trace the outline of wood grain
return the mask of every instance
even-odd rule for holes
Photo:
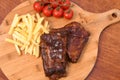
[[[101,39],[100,44],[101,47],[99,51],[98,59],[96,65],[94,69],[87,79],[88,80],[119,80],[120,78],[119,73],[120,75],[120,62],[119,64],[120,60],[119,58],[120,54],[120,41],[119,43],[120,37],[119,38],[120,34],[119,30],[120,28],[120,23],[118,23],[113,25],[112,25],[103,32],[100,39]],[[91,0],[93,1],[89,0],[72,0],[75,2],[80,5],[83,9],[85,9],[89,11],[96,12],[103,12],[107,10],[109,10],[113,8],[119,8],[120,10],[120,1],[118,0]],[[21,2],[19,1],[21,0],[9,0],[3,1],[5,0],[0,0],[0,11],[1,13],[0,18],[0,22],[2,22],[3,18],[7,15],[7,11],[8,12],[14,7]],[[11,1],[13,2],[9,4],[6,4],[7,1],[9,3]],[[24,0],[20,1],[22,2]],[[104,6],[103,4],[104,2]]]
[[[73,3],[71,4],[75,5],[70,9],[74,10],[74,15],[71,21],[64,18],[56,19],[58,18],[52,17],[46,17],[46,18],[49,22],[52,28],[58,28],[62,27],[67,24],[71,22],[76,21],[81,23],[82,26],[83,24],[85,29],[89,31],[91,35],[89,39],[88,43],[85,48],[82,55],[81,56],[78,63],[74,64],[71,64],[68,71],[68,76],[62,79],[63,80],[68,80],[72,79],[73,75],[75,80],[79,79],[84,80],[88,75],[92,69],[95,64],[98,52],[98,47],[99,37],[101,32],[105,27],[118,21],[120,21],[120,11],[116,9],[111,10],[104,13],[95,14],[93,13],[88,12],[82,9],[77,5]],[[27,55],[20,56],[22,57],[17,56],[16,52],[13,46],[4,41],[5,38],[8,37],[7,33],[10,27],[11,22],[13,18],[16,13],[20,15],[28,13],[35,14],[35,12],[32,7],[33,2],[32,0],[30,1],[26,1],[19,5],[10,12],[5,18],[2,23],[0,28],[0,32],[4,34],[0,35],[1,39],[0,40],[0,60],[1,58],[0,65],[1,68],[10,80],[19,80],[17,79],[29,80],[31,77],[31,80],[35,80],[35,79],[39,80],[42,79],[47,80],[47,79],[44,75],[44,71],[43,71],[41,63],[41,59],[37,59],[30,57],[25,56]],[[111,14],[112,14],[115,13],[117,14],[117,17],[113,18]],[[40,69],[40,72],[37,68],[36,70],[36,66],[37,64]],[[8,45],[7,46],[9,47],[2,47],[4,46]],[[76,72],[74,74],[74,76],[72,72]],[[42,76],[37,76],[37,75],[41,75]],[[45,15],[40,14],[43,16]],[[2,50],[5,49],[5,51]],[[15,63],[16,62],[18,63]],[[74,68],[75,67],[77,68]]]

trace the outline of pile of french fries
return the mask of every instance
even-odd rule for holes
[[[14,44],[18,54],[21,55],[23,51],[25,54],[29,53],[31,55],[35,55],[33,56],[39,57],[40,53],[39,49],[40,43],[40,36],[44,33],[49,33],[49,26],[48,21],[45,20],[43,16],[42,18],[37,12],[35,15],[31,15],[29,14],[18,16],[20,15],[16,14],[11,25],[10,29],[8,33],[10,35],[12,35],[12,39],[8,38],[6,38],[6,41]]]

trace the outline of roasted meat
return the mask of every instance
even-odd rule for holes
[[[90,35],[90,33],[85,30],[84,27],[81,26],[80,23],[76,22],[72,22],[66,25],[62,28],[56,29],[52,29],[51,32],[66,32],[67,34],[67,44],[66,49],[67,47],[67,53],[69,57],[69,60],[74,63],[77,62],[81,54],[83,49],[85,46],[85,45],[87,42]]]
[[[57,32],[58,33],[54,32],[52,32],[48,34],[43,34],[41,37],[42,40],[41,45],[41,53],[43,61],[43,65],[46,76],[47,76],[51,79],[49,80],[57,80],[57,79],[66,75],[66,64],[67,62],[66,57],[67,59],[66,54],[66,41],[67,43],[66,39],[67,41],[66,33],[62,33],[61,31],[61,33]]]
[[[73,62],[77,62],[80,56],[82,51],[85,46],[85,45],[87,42],[90,34],[88,34],[90,33],[86,31],[80,24],[76,22],[72,22],[72,23],[66,25],[65,27],[67,32],[68,32],[67,45],[67,52],[69,57],[72,63]]]
[[[65,76],[66,72],[66,65],[69,59],[72,62],[77,62],[84,47],[88,40],[90,34],[77,22],[73,22],[71,23],[70,23],[66,25],[62,28],[56,29],[51,29],[50,33],[48,34],[43,34],[41,37],[42,42],[41,43],[41,53],[43,61],[43,65],[46,76],[47,76],[52,80],[56,80],[61,77]]]

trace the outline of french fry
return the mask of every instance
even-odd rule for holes
[[[26,39],[20,38],[22,37],[14,33],[13,36],[18,40],[25,44],[29,45],[30,43],[25,40]]]
[[[27,52],[31,55],[33,54],[33,52],[34,44],[31,44],[30,47],[29,47]]]
[[[24,51],[25,54],[29,53],[30,55],[34,55],[35,57],[39,57],[40,55],[39,46],[40,48],[40,36],[45,33],[49,33],[49,26],[48,21],[45,20],[43,16],[42,18],[38,13],[34,15],[27,14],[25,15],[18,16],[18,14],[16,14],[14,18],[10,29],[8,33],[11,35],[12,35],[13,39],[8,39],[7,37],[6,41],[14,44],[17,52],[20,56],[22,51]]]
[[[26,24],[23,22],[17,25],[17,26],[23,30],[27,28]]]
[[[25,48],[25,54],[27,54],[28,49],[28,45],[26,45]]]
[[[29,27],[29,23],[27,17],[26,19],[26,15],[25,14],[22,18],[23,22],[25,23],[27,27]]]
[[[33,44],[38,45],[40,44],[38,43],[37,42],[37,37],[39,37],[39,33],[38,32],[35,36],[34,34],[34,37],[32,41]]]
[[[14,31],[13,35],[14,34],[18,36],[24,40],[26,40],[26,37],[19,33],[20,32]]]
[[[22,46],[22,44],[18,42],[11,39],[6,38],[5,41],[7,41],[7,42],[15,44],[19,46]]]
[[[36,55],[34,56],[39,57],[39,46],[36,46]]]
[[[28,20],[29,21],[28,32],[29,33],[28,36],[28,41],[31,39],[32,35],[32,29],[33,31],[32,27],[33,29],[32,25],[33,27],[32,22],[33,22],[32,17],[30,14],[27,14]]]
[[[37,12],[36,14],[37,20],[41,19],[40,18],[40,16]]]
[[[18,55],[21,55],[21,51],[19,47],[17,47],[19,46],[15,44],[15,47],[17,51]]]
[[[22,51],[25,50],[26,46],[26,44],[22,44],[24,45],[20,47],[22,48],[20,48]]]
[[[45,33],[49,33],[49,29],[48,31],[45,27],[42,27],[42,29],[44,32]]]
[[[48,26],[48,21],[45,20],[44,23],[44,27],[47,28]]]
[[[37,21],[39,22],[37,23],[33,33],[34,35],[39,31],[41,27],[43,27],[43,25],[41,25],[41,24],[44,19],[44,17],[43,17]]]
[[[18,45],[14,44],[17,52],[18,52],[19,55],[21,55],[21,51]],[[13,40],[15,40],[16,42],[16,40],[13,36]]]
[[[40,43],[40,37],[38,35],[37,39],[37,43]]]
[[[18,16],[18,14],[16,14],[11,25],[11,27],[8,33],[9,34],[11,35],[14,29],[14,26],[15,28],[18,23],[20,19]]]
[[[15,32],[16,30],[18,32],[26,38],[27,38],[27,34],[28,36],[27,32],[24,32],[26,31],[19,29],[21,28],[15,28]]]
[[[36,46],[34,46],[33,51],[33,55],[36,56]]]
[[[32,15],[32,18],[33,22],[32,23],[33,27],[32,25],[33,29],[32,27],[33,31],[34,31],[36,24],[35,20],[36,22],[35,15]]]

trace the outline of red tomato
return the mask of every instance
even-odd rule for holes
[[[40,0],[45,3],[49,3],[51,1],[49,0]]]
[[[44,7],[43,10],[43,14],[48,17],[52,15],[53,10],[52,6],[48,5]]]
[[[57,0],[59,4],[62,4],[62,0]]]
[[[61,2],[61,0],[48,0],[51,2]]]
[[[71,0],[61,0],[61,4],[62,8],[66,10],[67,9],[69,8],[71,4],[70,1]]]
[[[41,12],[42,11],[44,7],[44,3],[39,1],[35,1],[37,2],[34,2],[33,7],[36,12]]]
[[[50,0],[42,0],[40,1],[44,2],[45,5],[48,5],[50,2]]]
[[[70,9],[68,9],[64,11],[64,18],[69,19],[71,19],[73,16],[73,11]]]
[[[57,2],[51,2],[52,7],[55,8],[60,4]]]
[[[58,7],[54,9],[53,12],[53,16],[58,18],[63,16],[63,9],[59,7]]]
[[[62,0],[50,0],[50,2],[53,8],[55,8],[59,6],[61,1]]]

